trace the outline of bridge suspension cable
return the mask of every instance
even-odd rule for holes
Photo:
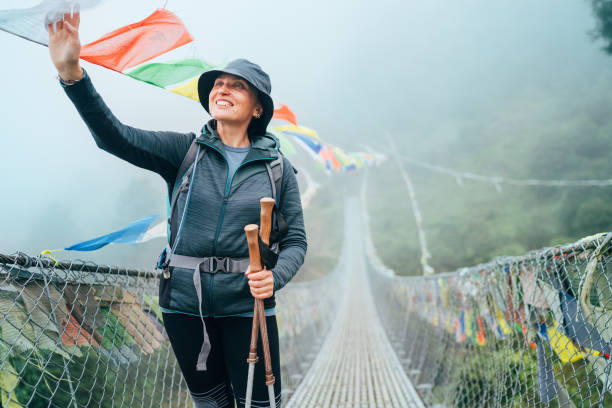
[[[528,186],[568,187],[608,187],[612,186],[612,179],[596,179],[570,180],[562,179],[556,180],[534,179],[522,179],[510,178],[499,176],[488,176],[467,172],[463,172],[445,167],[406,157],[398,157],[394,148],[393,152],[389,151],[384,151],[385,153],[395,155],[401,162],[453,177],[459,186],[463,185],[463,180],[471,180],[493,184],[497,191],[501,191],[501,185]]]
[[[391,151],[387,153],[394,157],[409,194],[413,215],[415,220],[421,253],[420,261],[424,276],[425,275],[432,275],[435,271],[429,264],[429,260],[431,256],[427,246],[427,242],[424,229],[422,223],[422,217],[416,197],[416,193],[411,179],[403,167],[397,148],[391,135],[387,133],[387,137]]]

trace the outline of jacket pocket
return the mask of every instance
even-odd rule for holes
[[[238,273],[221,273],[215,275],[215,289],[212,294],[212,299],[215,306],[215,316],[226,316],[254,311],[253,310],[254,301],[250,292],[250,288],[248,284],[248,279],[244,274]]]
[[[180,268],[176,268],[172,271],[169,285],[170,287],[169,308],[175,310],[182,311],[194,314],[199,314],[198,298],[193,281],[193,270]],[[206,290],[204,286],[204,282],[202,282],[203,295],[202,313],[206,316],[207,314],[205,298],[206,294]]]
[[[215,315],[220,317],[252,312],[254,307],[254,299],[250,291],[250,287],[248,284],[248,279],[244,274],[232,273],[226,274],[215,274],[215,290],[213,294],[213,301],[215,305]],[[273,296],[264,300],[264,308],[269,309],[275,307],[275,298]]]

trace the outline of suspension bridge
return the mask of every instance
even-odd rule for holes
[[[345,203],[344,241],[339,263],[329,275],[315,281],[292,283],[277,294],[284,407],[569,407],[612,406],[612,386],[610,357],[612,284],[607,266],[611,257],[604,234],[586,238],[570,245],[534,251],[521,257],[499,258],[489,263],[447,273],[416,277],[398,277],[379,260],[370,237],[363,198],[349,198]],[[157,305],[158,272],[129,270],[79,262],[61,262],[20,254],[0,255],[0,391],[4,407],[190,407],[191,400],[161,323],[161,313]]]

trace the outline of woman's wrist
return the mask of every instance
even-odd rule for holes
[[[75,83],[83,78],[84,72],[78,64],[77,66],[69,69],[58,71],[59,80],[67,84]]]

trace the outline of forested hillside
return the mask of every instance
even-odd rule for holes
[[[536,58],[532,70],[525,69],[529,61],[516,61],[523,69],[510,87],[497,72],[488,72],[475,87],[475,93],[485,81],[493,91],[489,95],[465,94],[465,106],[432,114],[407,114],[406,127],[389,130],[402,156],[462,172],[516,179],[571,180],[612,178],[612,58],[605,54],[611,51],[611,1],[595,1],[591,50],[580,50],[573,61],[567,56],[559,58],[560,50],[551,50],[550,59],[566,64],[550,64]],[[413,181],[432,258],[430,262],[438,273],[486,261],[501,255],[519,255],[533,249],[574,241],[584,236],[612,229],[612,187],[560,187],[500,185],[500,192],[493,183],[463,180],[403,162],[405,169]],[[420,274],[420,251],[408,193],[394,161],[389,161],[386,165],[370,173],[369,200],[376,245],[385,262],[400,274]],[[389,149],[382,131],[379,140],[381,149]]]

